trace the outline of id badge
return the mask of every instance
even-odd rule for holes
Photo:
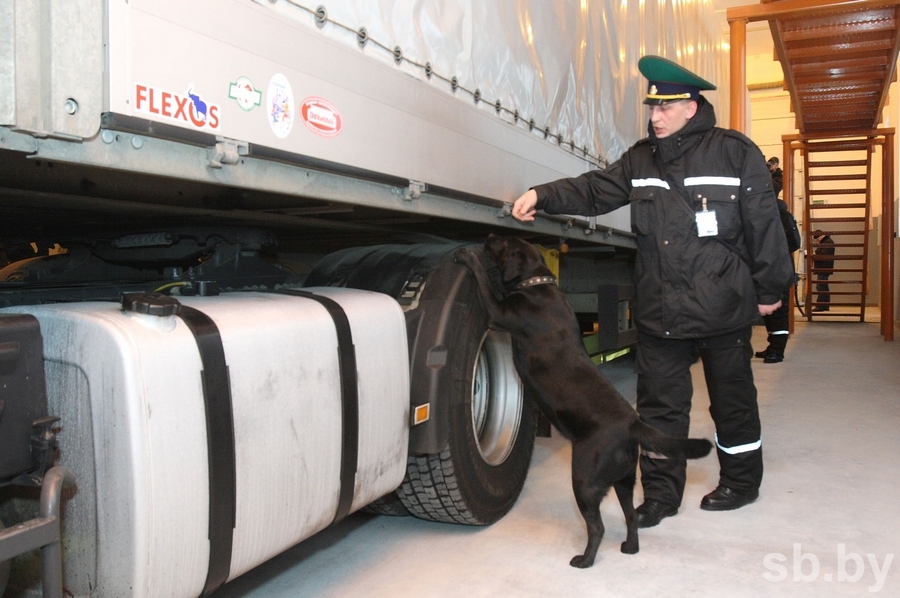
[[[703,210],[705,211],[696,212],[696,222],[699,237],[717,236],[718,232],[718,228],[714,210]]]

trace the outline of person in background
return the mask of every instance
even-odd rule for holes
[[[514,202],[511,215],[524,223],[534,220],[537,209],[553,214],[600,215],[630,204],[632,228],[636,242],[634,318],[639,335],[636,360],[638,413],[644,422],[678,439],[688,437],[692,392],[691,367],[700,357],[710,398],[710,412],[716,426],[716,443],[720,469],[718,486],[703,498],[699,507],[710,512],[737,509],[757,500],[763,473],[760,420],[751,364],[753,353],[750,343],[753,322],[778,308],[783,290],[791,285],[793,270],[772,190],[772,181],[760,149],[742,133],[717,127],[713,106],[699,93],[715,86],[672,61],[656,56],[643,56],[637,66],[648,82],[644,103],[649,107],[648,135],[606,168],[531,188]],[[686,461],[644,451],[639,461],[645,502],[637,508],[638,527],[652,527],[678,512],[686,481]]]
[[[768,159],[767,166],[771,174],[773,183],[773,188],[776,198],[779,196],[783,187],[783,171],[779,166],[780,162],[779,158],[773,156]]]
[[[772,313],[762,318],[767,330],[767,349],[754,353],[756,357],[763,359],[764,363],[770,364],[782,362],[789,337],[790,301],[789,295],[791,286],[783,291],[781,299],[781,306]],[[796,228],[796,222],[791,214],[785,201],[778,197],[783,187],[783,173],[779,166],[779,157],[770,157],[767,162],[767,166],[771,174],[772,182],[780,217],[788,244],[788,251],[792,253],[800,248],[799,232]]]
[[[816,288],[817,294],[816,303],[820,303],[811,310],[814,312],[820,312],[829,311],[829,305],[820,305],[830,303],[830,288],[827,282],[832,272],[816,272]],[[835,250],[834,243],[831,237],[826,234],[822,231],[817,229],[813,232],[813,237],[816,243],[814,251],[814,255],[819,256],[835,256]],[[816,260],[812,268],[819,269],[834,269],[834,259],[829,260]]]

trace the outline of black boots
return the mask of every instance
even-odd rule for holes
[[[788,339],[789,334],[769,334],[768,339],[769,345],[765,350],[754,353],[756,357],[763,358],[764,363],[778,363],[783,361],[784,357],[784,352]]]
[[[755,501],[758,497],[759,493],[757,489],[737,490],[727,487],[719,485],[714,491],[704,496],[701,502],[700,509],[708,511],[720,511],[733,510],[742,507]]]
[[[650,499],[646,501],[636,509],[637,523],[639,528],[645,528],[657,526],[663,518],[673,516],[678,513],[678,507]]]

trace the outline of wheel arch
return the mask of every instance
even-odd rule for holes
[[[460,299],[470,292],[472,283],[465,266],[454,262],[452,255],[461,243],[408,246],[394,245],[354,248],[330,254],[318,262],[303,286],[342,286],[385,293],[400,301],[405,311],[410,355],[410,394],[411,410],[427,404],[430,416],[425,422],[410,427],[409,454],[425,454],[440,453],[448,441],[451,390],[456,378],[448,360],[447,348],[455,345],[456,337],[462,332],[454,323],[464,321],[472,306]]]

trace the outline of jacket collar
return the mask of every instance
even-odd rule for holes
[[[716,126],[716,119],[713,106],[701,95],[697,112],[679,132],[663,139],[657,139],[651,125],[648,120],[649,139],[658,158],[663,164],[676,159],[701,142],[703,135]]]

